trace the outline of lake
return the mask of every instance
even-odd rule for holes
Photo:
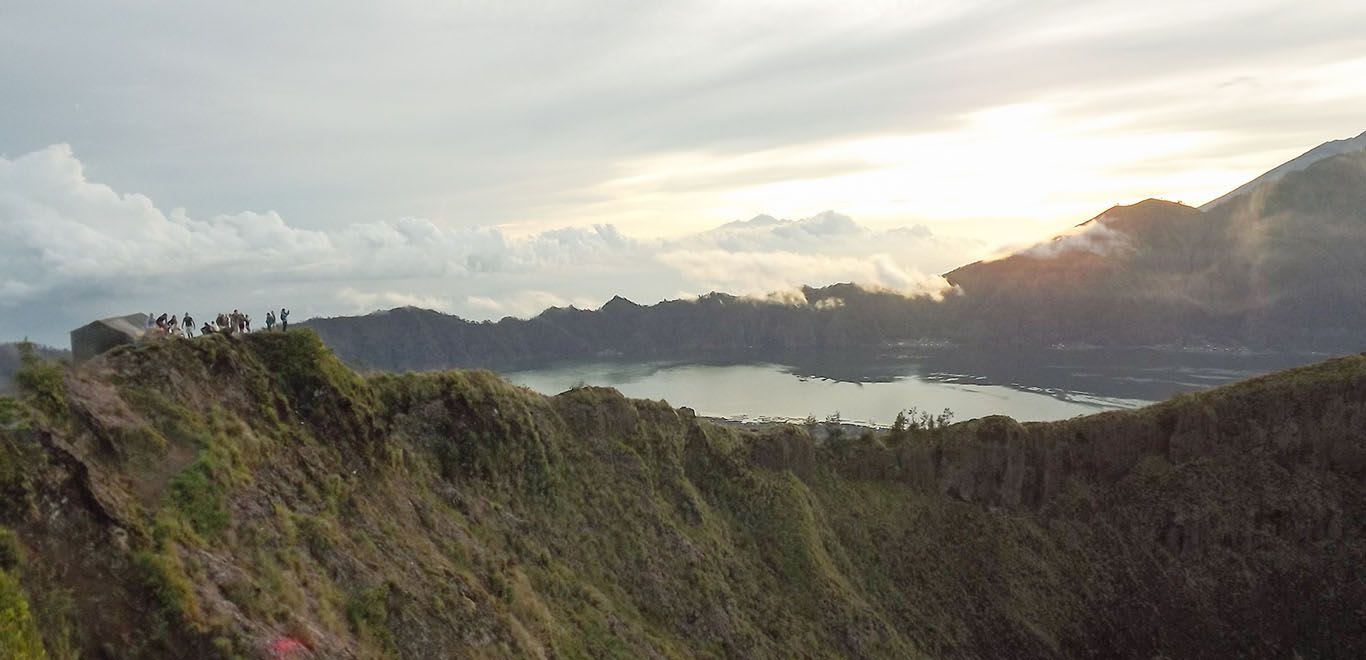
[[[1107,410],[1139,407],[1184,392],[1208,388],[1276,370],[1318,361],[1330,356],[1318,354],[1255,354],[1227,351],[1187,351],[1152,349],[1035,349],[983,351],[958,348],[915,348],[898,350],[773,354],[739,354],[703,359],[643,361],[605,360],[570,362],[503,373],[508,380],[546,394],[555,394],[580,385],[609,386],[633,398],[664,400],[675,406],[688,406],[703,415],[740,420],[799,420],[811,415],[821,419],[837,412],[847,422],[887,425],[900,410],[912,407],[935,413],[949,408],[957,421],[1000,413],[1024,421],[1055,420]]]

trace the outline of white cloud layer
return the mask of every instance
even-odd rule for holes
[[[351,314],[404,305],[432,308],[472,318],[532,315],[550,306],[594,307],[618,293],[649,304],[682,291],[701,293],[712,290],[751,295],[844,281],[907,292],[933,291],[943,280],[928,275],[967,261],[982,247],[975,242],[939,238],[923,227],[874,231],[832,211],[799,220],[779,220],[765,216],[674,239],[636,239],[609,225],[560,228],[513,237],[496,227],[448,227],[419,217],[351,224],[330,230],[296,228],[275,212],[242,212],[199,220],[182,209],[163,211],[147,196],[122,192],[89,179],[82,164],[67,145],[55,145],[11,159],[0,158],[0,338],[30,337],[61,344],[65,331],[96,317],[139,311],[190,312],[200,319],[224,309],[244,308],[263,318],[265,309],[290,306],[296,320],[315,315]]]

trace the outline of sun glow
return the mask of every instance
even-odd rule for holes
[[[1050,104],[1030,103],[991,108],[962,117],[957,126],[936,132],[890,135],[725,156],[696,152],[671,154],[631,163],[625,169],[632,173],[605,183],[599,191],[606,201],[596,209],[618,224],[659,223],[654,210],[727,220],[763,213],[796,218],[831,207],[873,225],[926,223],[951,234],[956,223],[977,229],[986,224],[1004,241],[1037,236],[1042,226],[1066,225],[1094,215],[1116,203],[1131,203],[1155,195],[1198,205],[1236,185],[1244,173],[1168,166],[1194,157],[1217,142],[1218,135],[1196,132],[1142,133],[1117,130],[1111,121],[1082,121],[1068,116]],[[1143,164],[1158,162],[1169,167],[1147,169]]]

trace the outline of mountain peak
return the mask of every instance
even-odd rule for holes
[[[615,295],[602,306],[601,310],[604,311],[630,310],[641,309],[643,306],[620,295]]]

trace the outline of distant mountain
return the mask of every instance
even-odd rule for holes
[[[1002,258],[967,265],[944,275],[963,292],[955,301],[963,333],[972,336],[1010,337],[1030,341],[1140,344],[1173,341],[1209,341],[1288,346],[1359,346],[1366,326],[1366,149],[1323,158],[1265,181],[1205,211],[1156,199],[1110,209],[1066,234]]]
[[[496,323],[468,321],[455,316],[409,307],[366,316],[312,319],[302,324],[315,330],[342,359],[357,367],[394,370],[417,370],[460,367],[497,367],[559,359],[623,355],[638,357],[680,355],[747,349],[780,351],[804,348],[875,346],[919,335],[943,335],[948,329],[938,315],[939,305],[929,297],[909,298],[893,292],[873,291],[849,284],[803,289],[800,296],[769,299],[745,298],[714,292],[692,300],[670,300],[646,307],[617,296],[598,309],[552,308],[531,319],[506,318]]]
[[[919,339],[990,343],[1132,345],[1215,343],[1290,349],[1361,350],[1366,337],[1366,140],[1362,137],[1326,143],[1200,209],[1156,199],[1110,209],[1062,235],[1006,256],[962,266],[944,275],[956,290],[941,301],[868,290],[849,284],[803,289],[800,296],[762,300],[712,293],[695,300],[675,300],[644,307],[618,296],[596,311],[553,307],[533,319],[474,322],[430,311],[405,308],[368,316],[310,320],[308,324],[349,363],[363,368],[418,369],[503,365],[609,355],[641,357],[752,349],[781,350],[874,346]],[[756,231],[800,241],[827,240],[859,229],[847,217],[828,212],[797,222],[763,216],[722,226],[697,239],[736,248]]]
[[[1366,150],[1366,131],[1354,138],[1331,141],[1320,145],[1302,155],[1275,168],[1224,195],[1201,206],[1201,210],[1208,211],[1232,199],[1246,194],[1257,188],[1280,179],[1289,173],[1303,170],[1323,159],[1342,154]]]

